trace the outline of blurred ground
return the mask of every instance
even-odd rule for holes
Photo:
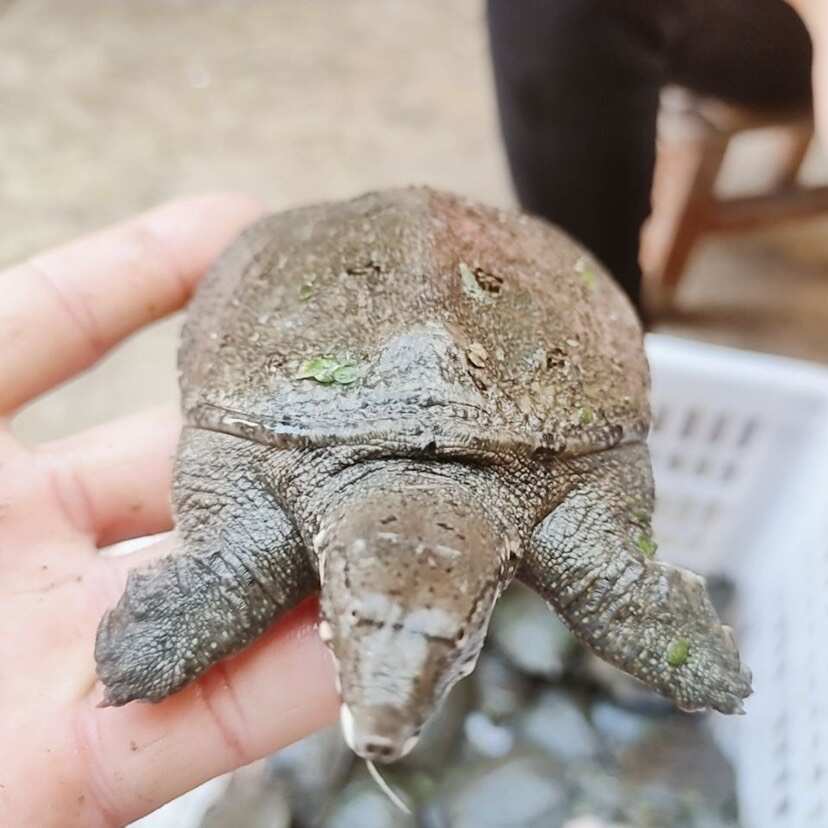
[[[1,265],[174,196],[217,189],[245,190],[261,196],[275,209],[393,184],[428,183],[501,204],[513,201],[496,126],[480,0],[366,0],[299,2],[292,0],[141,0],[73,0],[72,4],[30,0],[0,0],[0,200],[3,230],[0,240]],[[683,317],[670,330],[720,342],[828,361],[828,246],[824,221],[724,244],[709,244],[697,257],[682,292]],[[172,319],[136,336],[86,377],[44,398],[21,416],[16,427],[21,437],[33,442],[175,397],[174,356],[178,321]],[[728,182],[738,188],[767,166],[759,137],[728,167]],[[825,164],[817,157],[810,160],[810,174],[821,175]]]

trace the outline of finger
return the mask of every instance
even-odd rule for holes
[[[118,548],[107,550],[107,555],[94,556],[94,547],[88,542],[68,542],[64,539],[43,549],[43,539],[22,535],[12,526],[13,535],[24,548],[24,553],[0,545],[0,563],[4,572],[0,584],[0,606],[5,617],[27,619],[16,631],[27,638],[27,645],[21,653],[13,676],[16,686],[26,685],[26,694],[35,692],[42,681],[42,657],[49,652],[51,687],[69,698],[77,698],[86,693],[94,682],[95,672],[91,659],[97,627],[106,611],[114,607],[123,592],[130,569],[147,565],[173,551],[175,547],[174,535],[170,533],[129,542],[138,551],[113,557]],[[40,519],[35,522],[41,533],[60,535],[60,530]],[[0,702],[11,677],[5,675],[0,687]]]
[[[104,546],[129,538],[166,531],[171,528],[170,485],[175,448],[180,428],[180,417],[175,408],[168,406],[125,418],[91,429],[69,438],[45,444],[36,450],[35,455],[49,482],[49,488],[57,505],[73,528],[91,538],[97,546]]]
[[[117,342],[144,325],[182,307],[210,263],[239,231],[261,213],[259,205],[246,197],[225,195],[176,201],[0,273],[0,413],[8,413],[40,393],[94,363]]]
[[[121,708],[97,709],[100,693],[85,698],[77,710],[76,727],[80,766],[91,799],[109,824],[126,824],[208,779],[266,755],[333,721],[338,707],[331,660],[316,632],[317,603],[312,599],[301,606],[245,652],[216,666],[201,679],[158,705],[133,703]]]

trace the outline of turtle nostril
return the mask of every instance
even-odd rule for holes
[[[391,759],[395,754],[395,749],[391,743],[378,739],[367,739],[362,746],[362,752],[367,757],[385,760]]]

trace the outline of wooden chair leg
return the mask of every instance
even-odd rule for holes
[[[774,177],[773,185],[775,189],[789,189],[796,186],[800,169],[808,151],[814,135],[814,128],[812,123],[796,125],[785,130],[785,140],[779,154],[778,169]]]
[[[703,235],[735,233],[761,226],[826,212],[828,208],[828,184],[820,187],[803,187],[797,181],[814,135],[812,112],[752,112],[714,99],[700,98],[685,89],[672,87],[663,91],[659,117],[659,149],[653,192],[654,211],[642,232],[640,261],[645,278],[644,295],[647,310],[655,314],[669,310],[673,304],[676,291],[695,246]],[[769,127],[784,128],[784,143],[779,152],[770,191],[762,194],[725,198],[717,198],[715,187],[731,138],[743,131]]]
[[[642,265],[650,281],[650,286],[657,304],[663,307],[671,302],[696,242],[706,229],[708,216],[715,203],[714,189],[729,143],[729,135],[707,128],[702,128],[677,140],[671,140],[661,147],[654,190],[654,215],[646,230],[646,235],[642,242]]]

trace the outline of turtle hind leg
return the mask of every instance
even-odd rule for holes
[[[518,577],[542,595],[554,608],[577,637],[604,659],[671,699],[683,710],[715,709],[725,713],[742,712],[742,700],[750,694],[750,673],[741,663],[732,631],[721,624],[708,597],[704,580],[696,574],[655,560],[650,525],[653,502],[653,489],[648,451],[644,445],[633,445],[561,465],[571,480],[566,496],[540,524]]]
[[[179,447],[173,495],[177,527],[177,548],[174,553],[144,569],[131,572],[119,603],[100,622],[95,647],[98,675],[105,687],[104,705],[121,705],[133,700],[160,701],[202,674],[213,664],[250,644],[277,618],[316,589],[317,581],[297,530],[263,480],[264,447],[214,432],[185,429]]]

